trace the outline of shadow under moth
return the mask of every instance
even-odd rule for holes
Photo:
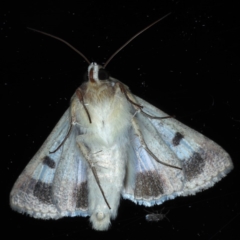
[[[228,173],[233,167],[230,157],[221,147],[206,137],[169,116],[146,101],[131,93],[128,87],[118,80],[110,76],[105,68],[111,59],[124,47],[138,35],[167,16],[167,15],[150,25],[135,35],[115,53],[110,58],[103,66],[90,62],[83,54],[78,52],[88,63],[88,80],[77,89],[71,99],[70,105],[42,146],[28,164],[15,183],[10,194],[10,204],[13,209],[21,213],[26,213],[35,218],[50,219],[58,219],[64,217],[89,216],[93,228],[97,230],[107,230],[111,224],[110,219],[116,218],[121,197],[132,201],[137,204],[148,206],[152,206],[174,198],[178,196],[187,196],[211,187]],[[75,50],[70,44],[59,38],[41,31],[33,30],[57,39],[63,42]]]

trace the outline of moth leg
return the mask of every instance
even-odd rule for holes
[[[140,109],[140,110],[144,107],[140,105],[135,102],[135,100],[131,94],[129,94],[129,90],[128,92],[125,87],[122,83],[118,82],[120,90],[122,91],[129,102],[132,103],[135,109]]]
[[[83,96],[81,88],[77,88],[76,93],[76,95],[78,99],[82,104],[84,108],[84,109],[86,112],[90,123],[92,123],[90,115],[85,105]]]
[[[57,152],[67,139],[69,136],[72,129],[72,126],[76,124],[77,124],[76,115],[76,99],[75,101],[73,100],[70,107],[70,111],[69,115],[70,121],[69,119],[70,123],[70,126],[68,131],[65,137],[58,147],[52,151],[48,152],[51,154]],[[84,104],[83,106],[85,106]]]
[[[61,142],[57,148],[52,151],[49,151],[50,154],[52,154],[56,152],[57,152],[67,139],[69,136],[72,129],[72,122],[70,126],[70,127],[65,137],[62,142]]]
[[[101,192],[105,202],[109,209],[111,209],[111,208],[106,198],[103,190],[100,183],[96,169],[93,163],[89,157],[89,153],[87,149],[83,143],[82,145],[81,136],[78,136],[77,141],[78,145],[86,160],[92,172],[98,186]],[[71,117],[72,123],[71,121],[71,126],[75,124],[77,124],[76,115],[77,102],[76,98],[72,101],[71,105],[71,109],[70,111]],[[83,99],[82,93],[80,88],[79,87],[76,91],[76,94],[78,98],[83,105],[84,109],[85,109],[89,119],[89,120],[91,124],[91,119],[86,107],[85,106]]]
[[[132,103],[133,107],[137,110],[140,110],[142,114],[143,113],[146,116],[152,119],[162,119],[171,118],[175,116],[170,116],[160,117],[152,116],[143,111],[143,109],[144,107],[138,104],[135,99],[132,95],[125,87],[122,83],[119,83],[119,86],[121,90],[122,91],[129,102]]]
[[[100,183],[96,168],[95,167],[92,161],[89,157],[89,153],[86,147],[79,141],[77,141],[79,147],[84,156],[87,161],[90,168],[92,172],[98,186],[101,192],[105,202],[109,209],[111,209],[111,208],[106,198],[103,190]]]
[[[175,168],[181,170],[182,170],[182,168],[175,166],[169,164],[164,162],[160,161],[148,147],[146,144],[146,143],[140,129],[139,128],[135,118],[132,118],[132,125],[136,135],[138,136],[142,145],[142,146],[150,156],[154,158],[157,162],[169,167]]]

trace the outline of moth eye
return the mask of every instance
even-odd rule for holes
[[[109,73],[104,69],[99,69],[98,74],[98,79],[101,80],[105,80],[109,78]]]

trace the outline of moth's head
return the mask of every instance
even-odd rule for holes
[[[100,81],[109,80],[109,73],[101,66],[96,63],[94,63],[94,62],[90,64],[88,68],[88,81],[91,83],[96,84],[100,84]]]

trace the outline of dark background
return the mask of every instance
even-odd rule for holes
[[[1,8],[0,32],[1,36],[0,73],[2,96],[2,133],[3,153],[1,159],[1,184],[3,188],[1,195],[2,222],[1,233],[9,238],[14,237],[28,239],[76,239],[107,238],[134,239],[145,236],[149,239],[239,239],[240,213],[239,190],[240,175],[239,166],[239,140],[240,124],[239,101],[240,79],[239,67],[240,61],[240,22],[238,6],[230,1],[144,1],[122,1],[109,3],[89,0],[73,4],[69,2],[50,1],[46,4],[41,1],[13,3]],[[138,206],[127,200],[121,200],[118,216],[108,232],[93,231],[86,217],[66,218],[56,221],[37,220],[12,211],[9,206],[9,195],[11,188],[18,176],[31,158],[39,148],[63,113],[69,105],[69,101],[75,90],[81,83],[87,67],[86,62],[68,47],[58,41],[31,31],[25,27],[31,27],[53,34],[64,39],[81,51],[92,61],[103,63],[108,57],[137,32],[169,12],[171,15],[138,37],[116,56],[107,67],[112,76],[127,84],[133,93],[144,99],[217,142],[231,155],[235,168],[229,175],[213,187],[194,196],[176,198],[161,205],[150,208]],[[167,213],[167,218],[157,223],[145,222],[146,210]]]

